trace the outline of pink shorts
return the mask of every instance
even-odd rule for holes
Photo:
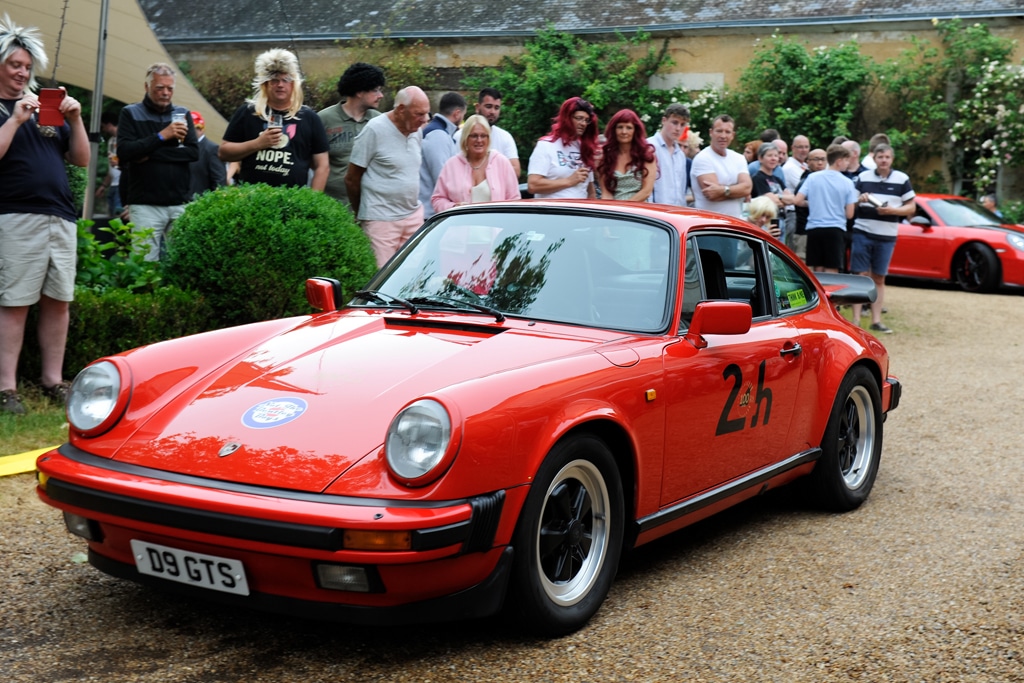
[[[360,221],[362,229],[369,239],[376,258],[378,268],[382,267],[397,251],[423,224],[423,208],[421,204],[413,213],[406,217],[395,221],[366,220]]]

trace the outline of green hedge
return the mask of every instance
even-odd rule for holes
[[[197,333],[211,329],[212,311],[203,296],[167,286],[149,293],[134,293],[121,289],[111,289],[103,293],[77,286],[75,298],[70,307],[70,319],[64,366],[65,377],[72,378],[90,362],[104,356],[171,338]],[[41,375],[40,352],[35,332],[38,316],[38,307],[31,307],[26,328],[25,341],[19,363],[19,379],[36,382]]]
[[[305,298],[305,279],[316,275],[339,279],[346,299],[369,280],[377,268],[370,244],[347,207],[327,196],[304,187],[272,187],[254,184],[229,187],[204,194],[188,206],[170,233],[164,267],[165,282],[203,294],[212,307],[214,316],[224,324],[240,324],[311,312]]]

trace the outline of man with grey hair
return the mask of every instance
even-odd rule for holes
[[[118,152],[123,184],[127,180],[124,191],[131,221],[137,229],[148,228],[153,230],[148,241],[150,248],[145,260],[156,261],[162,256],[165,236],[192,197],[190,164],[199,159],[198,140],[189,110],[172,104],[175,82],[175,71],[169,64],[154,63],[147,70],[145,80],[145,95],[142,101],[126,106],[121,112],[118,125]]]
[[[263,183],[273,186],[310,186],[313,190],[324,191],[329,173],[329,146],[324,125],[314,110],[303,104],[302,78],[297,57],[290,51],[278,48],[263,52],[255,59],[254,95],[235,111],[224,134],[219,154],[221,160],[227,162],[242,162],[236,180],[247,183]]]
[[[37,72],[46,69],[47,59],[38,29],[16,26],[6,14],[0,22],[0,264],[0,377],[0,413],[25,414],[26,410],[17,390],[17,369],[29,307],[39,303],[37,336],[41,347],[43,392],[55,401],[64,402],[69,384],[63,380],[63,363],[69,320],[69,303],[73,299],[76,270],[77,231],[75,206],[64,163],[87,167],[91,154],[79,102],[65,93],[56,109],[65,121],[60,125],[40,125],[40,100],[35,93]]]
[[[420,202],[424,208],[424,218],[428,218],[434,214],[431,198],[443,165],[458,151],[454,137],[465,114],[467,106],[465,98],[457,92],[447,92],[440,98],[439,110],[428,124],[422,129],[422,160],[420,170]]]
[[[355,139],[345,182],[352,209],[371,243],[378,267],[383,266],[423,223],[423,207],[419,200],[419,171],[422,158],[422,138],[420,129],[429,119],[429,100],[421,87],[409,86],[396,93],[393,109],[369,122]]]

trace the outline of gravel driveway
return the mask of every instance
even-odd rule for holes
[[[871,681],[1024,681],[1024,459],[1020,437],[1024,424],[1024,295],[971,295],[957,291],[899,286],[889,288],[887,322],[897,333],[884,339],[904,387],[903,402],[887,421],[881,473],[869,502],[854,514],[830,515],[807,510],[784,489],[638,550],[623,568],[604,607],[586,629],[560,640],[542,641],[519,636],[496,620],[403,630],[355,628],[227,611],[109,578],[75,559],[85,545],[65,532],[59,514],[36,500],[31,474],[0,479],[0,681],[35,683],[70,681],[278,682],[361,681],[776,681],[781,683]]]

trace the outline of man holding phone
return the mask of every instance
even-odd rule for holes
[[[47,59],[38,29],[16,26],[5,14],[0,20],[0,144],[0,264],[0,388],[0,413],[24,414],[25,408],[18,391],[16,374],[29,307],[39,303],[38,337],[42,355],[42,393],[61,403],[66,398],[68,383],[63,380],[63,361],[76,271],[77,217],[64,162],[83,167],[89,165],[90,149],[79,102],[65,94],[55,99],[55,113],[65,120],[62,125],[47,125],[39,120],[40,101],[36,94],[35,72],[45,70]]]
[[[192,196],[190,163],[199,159],[198,142],[192,119],[184,107],[176,107],[171,103],[175,86],[175,71],[169,64],[155,63],[147,69],[143,101],[126,106],[121,112],[118,125],[118,154],[130,219],[136,229],[149,228],[153,230],[149,240],[150,250],[145,260],[155,261],[160,259],[165,236]]]

